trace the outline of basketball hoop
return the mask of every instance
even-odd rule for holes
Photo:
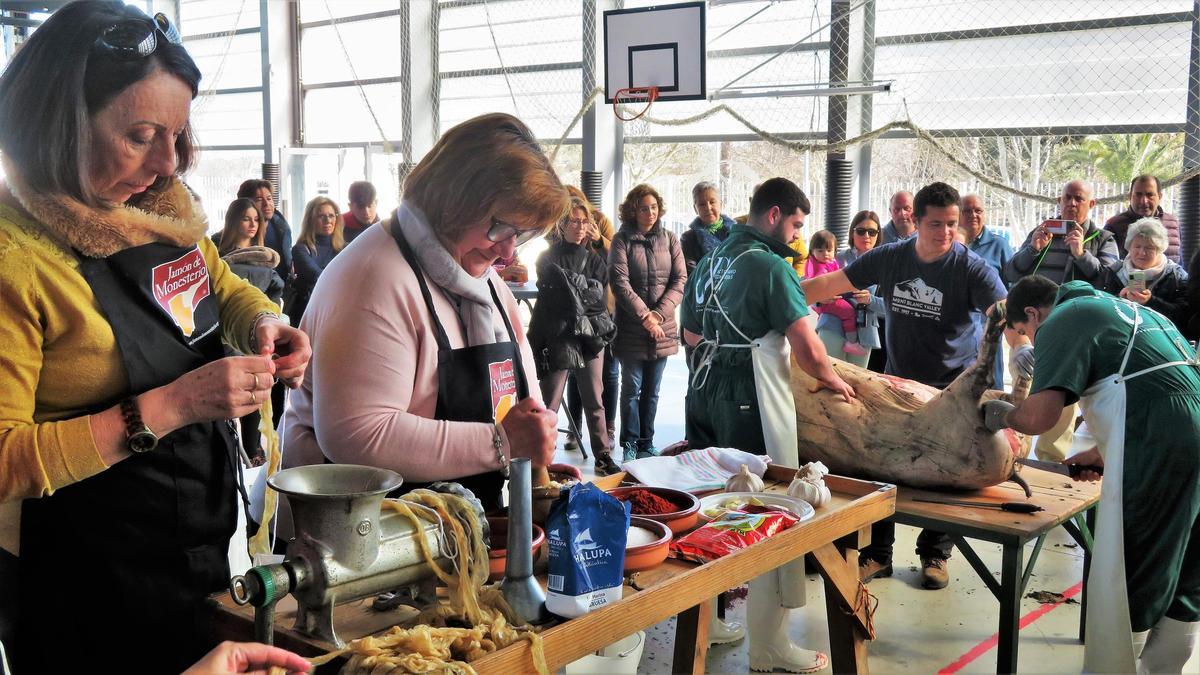
[[[613,97],[613,108],[614,114],[619,120],[627,122],[637,120],[646,114],[658,96],[658,87],[636,87],[619,89]],[[643,108],[631,116],[623,115],[619,106],[627,104],[633,105],[638,103],[645,103]]]

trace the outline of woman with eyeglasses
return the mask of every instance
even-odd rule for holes
[[[312,198],[306,206],[298,239],[292,250],[296,278],[288,292],[283,309],[293,326],[298,326],[314,289],[323,271],[346,244],[340,210],[333,200],[323,196]]]
[[[542,405],[529,344],[521,324],[516,300],[491,264],[554,225],[568,211],[568,196],[532,132],[514,116],[497,113],[471,119],[447,131],[407,177],[401,207],[378,227],[367,229],[327,267],[300,324],[313,340],[315,354],[311,376],[293,396],[284,423],[285,467],[333,462],[375,466],[394,470],[404,477],[403,492],[436,481],[452,480],[469,488],[488,510],[501,508],[505,475],[511,457],[529,457],[534,467],[547,467],[554,453],[557,416]]]
[[[618,334],[612,348],[621,363],[621,422],[620,441],[625,461],[659,454],[654,445],[654,425],[661,381],[668,356],[677,353],[680,340],[676,320],[676,308],[681,300],[687,276],[686,264],[678,237],[662,225],[661,217],[665,212],[661,196],[652,186],[641,184],[632,188],[619,208],[620,228],[614,237],[609,257],[609,279],[616,301]]]
[[[817,325],[817,333],[829,354],[834,357],[861,367],[867,367],[871,351],[880,347],[879,318],[885,314],[884,300],[875,294],[875,286],[865,290],[853,292],[848,300],[855,307],[858,343],[866,350],[866,354],[845,352],[845,333],[839,319],[831,314],[820,314]],[[853,216],[849,231],[849,246],[836,254],[836,260],[843,269],[878,244],[881,231],[879,216],[874,211],[864,210]]]
[[[0,367],[6,391],[0,399],[0,502],[20,501],[19,579],[0,579],[0,585],[17,590],[20,616],[11,652],[16,673],[63,672],[78,654],[125,672],[179,672],[213,646],[205,627],[207,595],[228,588],[227,549],[237,521],[240,461],[228,420],[258,410],[277,376],[296,385],[303,379],[309,352],[306,336],[280,320],[270,299],[231,272],[206,234],[207,220],[179,178],[194,159],[189,107],[199,88],[200,73],[165,14],[149,17],[120,1],[68,3],[37,29],[0,76],[0,146],[6,178],[0,192]],[[246,355],[226,358],[221,338]]]

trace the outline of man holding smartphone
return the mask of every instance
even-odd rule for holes
[[[1081,179],[1066,183],[1059,199],[1059,216],[1044,222],[1032,231],[1005,267],[1005,280],[1011,284],[1028,275],[1038,274],[1058,283],[1082,279],[1100,290],[1103,283],[1103,268],[1119,259],[1118,248],[1111,232],[1101,229],[1090,219],[1089,214],[1095,203],[1090,185]]]

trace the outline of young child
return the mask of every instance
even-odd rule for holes
[[[805,278],[811,278],[838,270],[840,266],[835,257],[837,242],[835,235],[827,230],[819,230],[812,236],[809,246],[809,255],[805,265]],[[845,338],[843,353],[854,356],[863,356],[870,352],[858,342],[856,315],[855,308],[845,299],[839,298],[831,302],[815,305],[815,311],[819,314],[831,314],[841,321]]]

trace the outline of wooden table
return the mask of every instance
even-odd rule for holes
[[[657,568],[633,575],[626,581],[623,600],[584,616],[559,623],[543,630],[546,660],[552,671],[635,632],[677,615],[673,671],[679,673],[704,672],[708,624],[715,596],[811,551],[824,578],[833,671],[867,673],[866,644],[871,626],[868,607],[861,601],[856,550],[869,541],[870,525],[893,514],[896,501],[895,486],[828,475],[826,481],[833,494],[832,502],[820,508],[812,519],[769,539],[705,565],[670,559]],[[373,613],[367,600],[335,608],[335,623],[346,640],[377,633],[399,622],[395,613]],[[250,640],[254,633],[252,608],[234,606],[227,594],[216,596],[214,631],[219,639]],[[295,605],[290,596],[279,602],[275,643],[308,656],[325,653],[333,648],[292,631]],[[471,664],[481,673],[519,673],[533,671],[529,642],[521,641]],[[796,470],[771,466],[766,477],[767,492],[784,492]],[[620,483],[623,473],[597,480],[603,487]]]
[[[1100,493],[1100,483],[1077,482],[1059,474],[1024,466],[1019,473],[1029,484],[1034,495],[1027,500],[1021,487],[1010,482],[975,491],[950,493],[905,487],[898,488],[895,522],[945,532],[1000,603],[998,638],[997,673],[1015,673],[1017,668],[1019,607],[1029,578],[1048,532],[1058,526],[1062,525],[1085,551],[1083,608],[1086,609],[1086,582],[1090,559],[1095,509]],[[1028,501],[1042,506],[1045,510],[1031,515],[990,509],[916,502],[915,498],[930,499],[960,499],[998,503],[1008,501]],[[1001,580],[997,582],[992,573],[969,544],[968,538],[1002,544]],[[1033,538],[1037,541],[1027,564],[1023,566],[1024,545]],[[1084,612],[1081,612],[1080,639],[1084,636]]]

